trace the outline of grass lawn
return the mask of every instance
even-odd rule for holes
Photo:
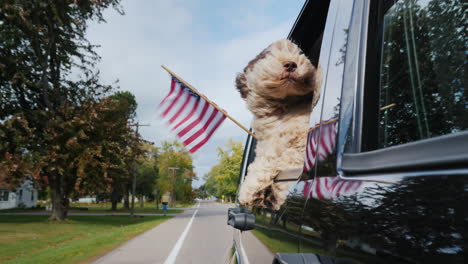
[[[103,209],[109,209],[110,211],[111,206],[111,202],[91,203],[86,203],[72,202],[70,206],[73,207],[87,207],[91,210],[92,209],[98,208]],[[144,206],[142,208],[139,202],[135,202],[135,208],[136,210],[144,208],[145,209],[155,209],[156,207],[155,203],[153,202],[144,202]],[[169,209],[172,208],[187,208],[191,207],[196,204],[195,200],[194,202],[188,202],[186,203],[178,202],[177,201],[175,206],[169,205]],[[122,203],[118,203],[117,205],[117,209],[123,209],[123,205]],[[162,207],[162,203],[158,204],[158,208],[161,209]],[[130,205],[131,207],[131,202]]]
[[[130,210],[124,209],[122,204],[118,204],[117,210],[112,212],[110,203],[88,204],[75,203],[71,205],[69,212],[74,213],[130,213]],[[154,204],[148,204],[141,208],[139,204],[135,204],[135,213],[164,213],[161,206],[157,210]],[[21,212],[25,213],[28,212],[44,212],[46,209],[24,208],[11,208],[13,209],[0,210],[0,213]],[[184,212],[180,209],[173,209],[172,210],[170,206],[166,213],[170,214],[175,214]],[[177,204],[175,208],[184,208],[193,206],[193,204],[181,204],[178,206]]]
[[[71,216],[68,221],[58,222],[49,222],[46,216],[12,216],[0,215],[0,262],[5,263],[77,263],[86,262],[115,248],[122,243],[139,234],[171,218],[170,216],[149,216],[132,218],[127,216]]]
[[[122,208],[118,208],[116,211],[112,211],[109,206],[108,208],[104,207],[77,207],[75,208],[71,208],[69,212],[90,213],[130,213],[130,210]],[[157,209],[149,207],[144,207],[142,208],[138,206],[139,207],[135,207],[135,213],[163,213],[165,212],[161,209]],[[183,211],[184,210],[176,209],[168,209],[167,212],[169,214],[173,214],[182,213]],[[83,210],[80,208],[88,208],[88,210]]]

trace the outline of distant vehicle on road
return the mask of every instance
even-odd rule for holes
[[[240,231],[234,232],[231,262],[237,263],[465,263],[468,256],[467,218],[468,206],[468,96],[466,88],[467,50],[466,1],[408,0],[328,0],[309,0],[305,4],[289,36],[322,71],[321,99],[311,114],[309,139],[306,156],[305,172],[285,177],[278,176],[277,181],[293,181],[286,202],[278,212],[262,208],[232,209],[229,213],[229,221]],[[254,157],[256,141],[249,136],[246,144],[240,178],[241,184]],[[253,227],[253,214],[255,218],[255,230],[248,232],[240,232]]]

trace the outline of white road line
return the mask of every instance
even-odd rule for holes
[[[243,263],[249,264],[249,261],[244,248],[243,246],[242,239],[243,241],[242,232],[239,231],[239,235],[240,249],[243,261]]]
[[[198,211],[198,209],[197,209],[192,216],[190,220],[182,234],[179,238],[174,247],[165,261],[164,264],[174,264],[177,256],[180,250],[187,235],[193,221]]]

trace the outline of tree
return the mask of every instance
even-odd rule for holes
[[[53,209],[51,219],[59,220],[66,219],[70,194],[74,192],[78,193],[97,188],[106,188],[112,180],[108,175],[108,170],[120,165],[122,149],[117,142],[126,141],[136,141],[128,134],[129,130],[112,121],[112,113],[118,106],[111,100],[103,98],[113,87],[99,83],[99,73],[94,66],[100,57],[95,53],[94,46],[85,37],[88,20],[104,21],[102,11],[112,6],[120,13],[119,0],[108,0],[52,1],[4,0],[0,6],[0,117],[1,145],[0,176],[2,181],[11,183],[18,182],[26,176],[31,175],[39,183],[50,187]],[[78,77],[71,75],[78,72]]]
[[[193,161],[189,152],[177,141],[171,142],[167,141],[163,141],[161,146],[157,164],[158,164],[159,177],[157,187],[159,196],[165,194],[163,193],[169,192],[173,194],[173,198],[182,201],[191,201],[194,197],[191,185],[196,176],[193,170]],[[174,170],[170,170],[169,168],[178,168]]]
[[[237,190],[243,153],[243,144],[240,142],[236,142],[231,139],[225,145],[226,149],[219,147],[217,148],[219,161],[217,165],[212,168],[209,173],[204,176],[206,189],[208,193],[219,197],[223,195],[229,199],[234,200]]]
[[[111,189],[112,187],[111,195],[110,195],[112,206],[112,210],[116,210],[118,201],[124,198],[125,202],[124,207],[129,210],[129,194],[131,183],[133,178],[132,173],[132,164],[136,157],[137,153],[132,149],[131,142],[123,141],[120,142],[120,146],[123,150],[120,158],[123,158],[123,165],[111,170],[109,173],[110,177],[113,179]],[[134,120],[136,113],[137,103],[134,95],[129,92],[117,92],[108,98],[116,103],[117,107],[114,111],[115,122],[119,122],[122,127],[126,127],[128,123]],[[138,152],[142,155],[141,151]]]
[[[157,163],[158,159],[158,148],[151,145],[152,144],[144,143],[140,146],[144,149],[145,154],[141,156],[138,160],[138,171],[136,183],[136,195],[140,197],[141,204],[143,204],[143,198],[152,196],[156,186],[156,182],[158,177],[158,167]]]
[[[200,186],[199,187],[194,189],[194,193],[196,198],[204,199],[208,198],[208,194],[206,190],[206,185],[204,184]]]

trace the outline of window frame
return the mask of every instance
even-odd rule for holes
[[[9,192],[10,194],[9,190],[5,189],[1,189],[0,192],[0,202],[8,202],[9,200]]]
[[[365,112],[364,109],[378,108],[378,101],[373,102],[368,98],[375,98],[374,91],[365,88],[365,84],[375,78],[375,70],[379,71],[380,67],[365,67],[376,63],[374,53],[378,51],[368,43],[377,41],[368,41],[368,39],[382,38],[381,27],[375,25],[375,21],[380,15],[383,19],[382,8],[376,1],[364,0],[366,1],[354,1],[352,24],[350,30],[345,62],[345,72],[343,84],[338,145],[337,169],[340,177],[391,174],[398,173],[398,175],[426,175],[431,174],[436,170],[450,170],[457,174],[468,174],[468,131],[444,135],[379,149],[367,151],[375,142],[362,140],[369,138],[369,134],[376,133],[378,128],[373,129],[377,117]],[[384,5],[390,1],[385,1],[379,4]]]

